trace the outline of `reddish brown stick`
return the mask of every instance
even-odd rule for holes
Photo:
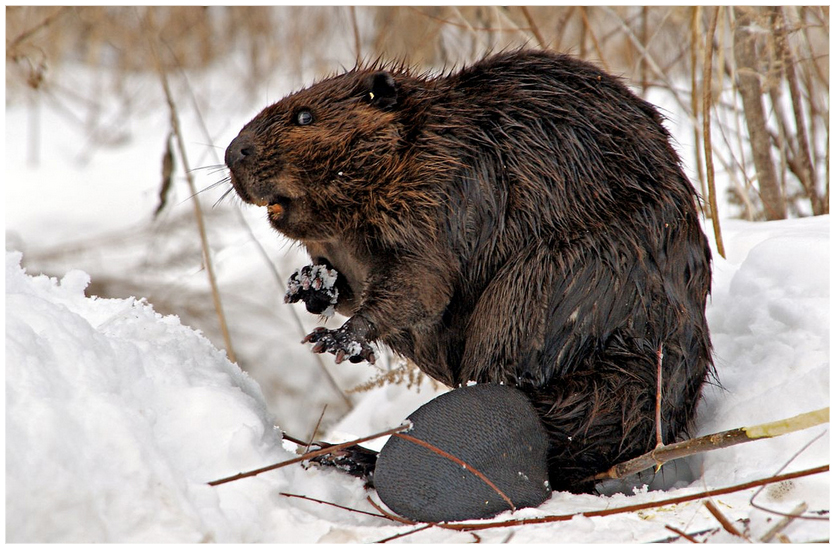
[[[439,527],[456,530],[467,531],[493,528],[568,521],[579,515],[586,517],[600,517],[666,506],[740,491],[764,485],[807,476],[829,471],[829,465],[819,467],[757,480],[723,488],[715,489],[681,497],[676,497],[648,503],[591,511],[558,515],[551,515],[533,518],[524,518],[499,522],[477,523],[460,523],[438,524]]]
[[[516,508],[511,500],[492,482],[482,473],[460,459],[450,454],[427,442],[405,434],[400,433],[396,433],[395,436],[420,445],[443,457],[448,459],[465,468],[476,476],[494,490],[509,506],[513,512]]]
[[[318,450],[309,452],[292,459],[250,471],[241,473],[225,478],[209,482],[208,485],[215,486],[244,478],[258,475],[262,473],[307,460],[319,456],[325,455],[360,443],[396,433],[410,428],[412,424],[401,424],[401,426],[358,439],[336,445],[329,446]]]

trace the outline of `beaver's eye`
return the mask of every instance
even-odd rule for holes
[[[308,109],[303,109],[296,114],[295,121],[297,125],[302,126],[307,125],[312,123],[314,119],[312,114]]]

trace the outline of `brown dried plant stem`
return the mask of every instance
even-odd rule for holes
[[[799,89],[799,81],[796,71],[797,61],[792,53],[782,7],[775,6],[770,8],[772,18],[774,22],[774,38],[778,52],[778,56],[782,60],[788,83],[796,128],[797,150],[796,161],[802,166],[798,171],[798,176],[811,203],[812,211],[816,216],[823,213],[821,200],[818,194],[808,137]]]
[[[735,527],[723,514],[711,500],[706,500],[704,505],[707,509],[719,522],[725,531],[735,536],[743,539],[745,538]]]
[[[527,22],[529,29],[537,41],[540,48],[543,49],[547,49],[547,44],[536,23],[527,6],[521,6],[519,8]]]
[[[36,33],[52,24],[57,18],[65,13],[72,6],[61,6],[35,26],[23,32],[9,43],[6,45],[7,59],[9,58],[9,54],[13,54],[18,46]]]
[[[690,63],[691,87],[691,104],[692,114],[697,120],[699,108],[699,102],[697,78],[698,70],[698,51],[702,48],[699,38],[700,6],[696,6],[692,8],[692,15],[690,27],[691,32]],[[698,125],[694,123],[695,164],[697,175],[701,188],[701,196],[706,198],[707,194],[706,184],[699,147],[700,141],[700,129]],[[704,213],[707,211],[702,203],[701,207]]]
[[[665,525],[664,527],[669,530],[673,532],[679,536],[693,543],[700,543],[694,537],[674,527],[669,525]]]
[[[783,531],[791,522],[800,517],[807,509],[807,503],[802,502],[793,509],[790,514],[784,517],[780,520],[759,539],[760,542],[765,543],[769,542]]]
[[[170,89],[166,71],[163,66],[153,38],[155,29],[152,10],[147,10],[145,22],[148,40],[169,109],[170,115],[170,123],[177,142],[179,154],[191,193],[193,206],[197,225],[201,240],[203,258],[206,269],[215,308],[224,340],[227,354],[230,361],[236,363],[236,358],[229,332],[214,271],[208,238],[205,229],[204,218],[197,191],[188,160],[179,120],[177,108]]]
[[[251,240],[283,293],[285,289],[285,283],[282,279],[264,247],[254,233],[244,217],[240,209],[235,209],[238,221],[247,232]],[[332,374],[327,368],[321,354],[311,354],[331,387],[344,403],[349,411],[353,410],[354,405],[339,385]],[[203,134],[208,143],[212,143],[213,139],[208,129],[192,87],[189,83],[188,77],[181,67],[181,77],[186,84],[186,88],[189,92],[193,107]],[[308,333],[296,309],[289,308],[300,332],[302,338]],[[217,164],[221,164],[221,160],[218,156],[214,147],[211,151]],[[160,208],[162,208],[162,198]]]
[[[366,515],[378,518],[388,519],[387,516],[345,506],[335,503],[303,495],[283,492],[278,493],[283,497],[296,498],[330,506],[354,513]]]
[[[511,510],[515,512],[516,508],[510,498],[506,495],[492,482],[481,472],[458,458],[429,443],[406,434],[396,433],[395,436],[422,446],[443,457],[454,462],[467,470],[476,476],[498,494],[509,506]]]
[[[240,473],[235,475],[209,482],[208,485],[215,486],[245,478],[255,476],[276,469],[335,452],[360,443],[407,430],[411,427],[412,423],[407,423],[394,428],[351,441],[335,445],[328,446],[318,450],[309,452],[289,460],[263,467],[258,469]]]
[[[741,491],[765,485],[822,473],[829,471],[829,465],[822,466],[791,473],[779,475],[727,487],[705,491],[696,494],[633,505],[583,512],[577,512],[560,515],[553,515],[531,518],[524,518],[497,522],[436,524],[440,527],[453,530],[468,531],[494,528],[568,521],[580,515],[584,517],[601,517],[673,505]]]
[[[594,476],[594,480],[617,479],[630,475],[675,459],[711,450],[719,449],[755,440],[774,437],[812,427],[829,421],[829,408],[821,409],[774,422],[720,432],[656,448],[649,452],[636,458],[615,465],[608,470]]]
[[[657,384],[655,410],[656,436],[656,447],[659,448],[664,446],[662,434],[662,421],[661,417],[662,399],[662,375],[663,353],[663,346],[661,342],[658,348],[657,353]]]
[[[361,43],[359,29],[356,12],[356,6],[353,5],[349,6],[349,10],[354,39],[355,55],[355,61],[358,66],[362,60]]]
[[[710,123],[711,118],[710,111],[712,88],[711,82],[712,58],[714,46],[713,39],[718,18],[719,8],[715,8],[711,17],[710,27],[707,33],[705,51],[703,81],[703,119],[704,145],[706,172],[711,215],[717,250],[720,256],[725,258],[725,251],[722,238],[716,195],[712,154]]]

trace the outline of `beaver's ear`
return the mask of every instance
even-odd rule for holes
[[[397,92],[395,80],[389,72],[380,71],[372,74],[365,78],[365,98],[369,103],[382,109],[391,109],[397,104]]]

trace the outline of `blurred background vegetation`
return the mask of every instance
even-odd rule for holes
[[[47,105],[76,115],[78,133],[90,143],[126,141],[125,122],[145,110],[165,108],[163,89],[139,86],[136,76],[165,74],[172,83],[172,100],[181,111],[226,110],[231,100],[251,107],[249,116],[281,95],[364,60],[394,59],[433,73],[452,70],[495,51],[523,46],[572,53],[623,77],[634,90],[654,103],[668,105],[667,115],[708,219],[712,175],[723,174],[725,192],[716,198],[732,216],[755,221],[824,214],[829,212],[829,7],[549,7],[543,6],[335,7],[19,7],[6,7],[6,104]],[[194,248],[162,251],[159,236],[187,233],[191,211],[150,221],[147,235],[135,228],[127,235],[50,250],[27,250],[24,259],[32,272],[62,273],[69,268],[82,268],[93,276],[92,294],[121,297],[132,295],[147,297],[159,312],[174,313],[232,354],[229,335],[222,338],[209,290],[173,286],[184,261],[202,262],[199,239],[180,239]],[[269,344],[260,347],[241,343],[253,340],[252,324],[230,328],[241,366],[255,375],[281,415],[281,396],[310,396],[308,383],[293,386],[280,366],[264,361]],[[156,241],[159,253],[133,267],[129,275],[89,261],[91,248],[124,247],[126,239]],[[61,73],[82,66],[100,75],[95,93],[68,86]],[[168,136],[159,136],[168,145],[162,180],[182,186],[186,173]],[[225,308],[239,314],[255,309],[252,283],[240,292],[226,291]],[[205,97],[185,83],[185,75],[202,75],[227,89],[224,101],[210,94]],[[212,244],[225,226],[223,209],[211,209],[207,214]],[[345,413],[352,400],[344,395],[337,397],[324,425]],[[325,400],[309,400],[311,412],[301,425],[312,426]],[[207,150],[223,151],[226,143],[207,135]],[[105,115],[102,98],[115,99],[120,108]],[[357,383],[357,377],[330,382],[345,389]],[[294,88],[276,90],[277,80]],[[232,135],[247,119],[236,120]],[[169,278],[159,276],[165,270],[173,271]],[[301,415],[296,407],[287,414]]]
[[[208,70],[232,52],[240,53],[247,77],[244,89],[253,91],[279,71],[300,75],[297,86],[346,66],[346,51],[359,60],[397,59],[429,71],[457,67],[497,50],[523,46],[571,52],[623,77],[644,94],[653,89],[665,90],[691,117],[699,144],[702,138],[703,94],[707,83],[712,95],[710,116],[717,116],[727,141],[715,149],[735,149],[736,155],[721,155],[719,169],[727,172],[733,184],[727,199],[741,206],[740,215],[747,219],[777,219],[792,215],[820,214],[828,212],[828,131],[829,7],[502,7],[498,6],[382,7],[90,7],[7,7],[6,88],[11,101],[28,93],[73,94],[54,86],[50,75],[70,60],[106,70],[116,93],[130,94],[124,87],[126,73],[154,70],[154,55],[148,41],[156,41],[165,52],[160,59],[167,70]],[[716,112],[745,110],[746,128],[724,127],[729,118]],[[694,162],[699,188],[705,191],[705,168],[702,154]],[[704,84],[708,43],[714,45],[709,80]],[[714,17],[718,23],[709,42],[706,33]],[[754,155],[751,144],[761,145]]]

